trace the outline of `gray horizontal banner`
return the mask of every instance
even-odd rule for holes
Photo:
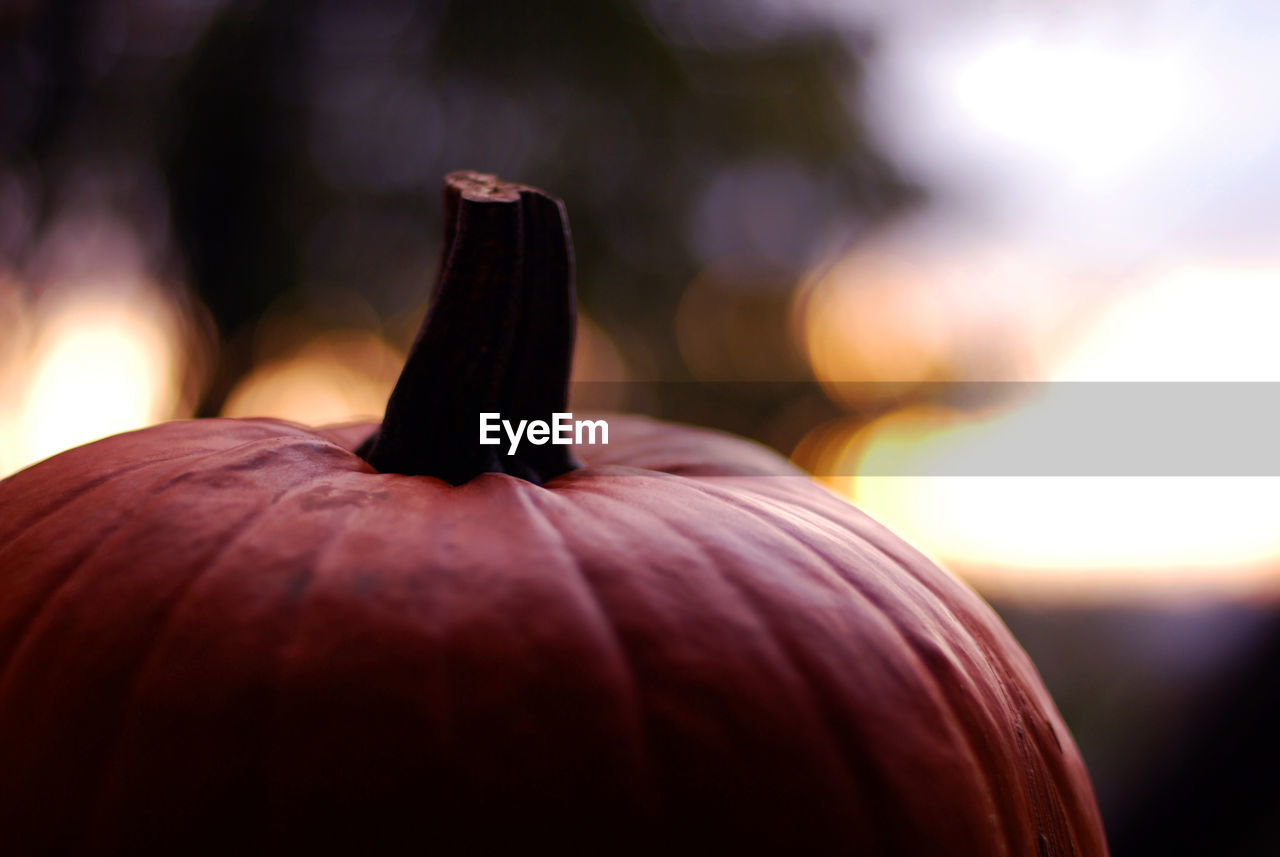
[[[796,402],[840,402],[827,420],[817,419],[797,432],[825,423],[833,427],[824,443],[848,448],[843,455],[828,451],[804,462],[822,476],[1280,476],[1280,382],[975,382],[915,385],[797,382],[584,382],[573,384],[570,403],[585,412],[599,408],[638,411],[680,421],[726,424],[739,433],[756,436],[790,452],[790,447],[755,425],[765,425]],[[867,442],[865,446],[844,444],[844,435]],[[921,415],[902,418],[893,412]]]

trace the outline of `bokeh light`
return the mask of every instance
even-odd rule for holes
[[[868,404],[867,399],[892,401],[924,383],[952,381],[1019,381],[1041,379],[1108,302],[1109,279],[1095,275],[1091,288],[1051,259],[936,219],[920,218],[871,234],[831,264],[818,266],[793,295],[790,335],[806,355],[814,376],[824,384],[834,399],[855,407]]]
[[[189,367],[185,340],[191,339],[189,324],[165,293],[147,281],[89,286],[82,284],[49,291],[34,305],[22,306],[16,290],[10,287],[6,302],[14,336],[0,354],[0,372],[7,399],[11,404],[0,421],[6,441],[0,449],[0,474],[5,474],[79,444],[183,415],[183,382]]]
[[[362,419],[378,422],[404,361],[404,354],[394,349],[376,334],[358,330],[336,330],[316,333],[293,352],[257,367],[230,392],[222,412],[225,417],[274,417],[312,426],[320,426]]]
[[[797,453],[836,490],[966,577],[989,596],[1016,600],[1093,602],[1118,599],[1136,601],[1273,595],[1280,591],[1280,533],[1274,522],[1280,503],[1280,479],[1265,477],[970,475],[901,475],[906,472],[932,474],[1003,443],[1026,444],[1044,436],[1035,426],[1042,410],[1052,410],[1052,401],[1042,401],[979,417],[943,410],[905,410],[842,432],[829,428],[803,444]]]
[[[792,283],[780,269],[758,259],[741,259],[706,268],[688,284],[677,306],[674,323],[678,346],[685,366],[694,377],[703,381],[737,381],[760,382],[805,379],[808,373],[788,336],[787,315]]]
[[[830,385],[863,380],[877,381],[886,395],[926,380],[941,380],[954,374],[952,328],[929,283],[922,282],[914,273],[890,259],[861,253],[837,263],[800,297],[798,315],[800,334],[815,376]],[[833,387],[838,397],[846,388]]]
[[[1280,337],[1275,334],[1275,322],[1280,316],[1280,265],[1267,266],[1243,260],[1230,265],[1191,264],[1159,271],[1138,280],[1066,350],[1050,373],[1053,379],[1076,381],[1280,381]]]
[[[1128,290],[1064,349],[1046,375],[1058,382],[1035,385],[1029,398],[981,412],[915,407],[896,411],[870,423],[818,427],[792,456],[829,480],[830,486],[957,569],[987,593],[1007,598],[1136,599],[1275,595],[1280,592],[1280,532],[1274,523],[1280,508],[1280,479],[1267,476],[1149,476],[939,475],[966,461],[998,460],[1003,451],[1025,449],[1054,435],[1050,427],[1086,417],[1068,412],[1079,400],[1065,383],[1274,381],[1280,378],[1280,346],[1269,332],[1280,305],[1277,274],[1272,269],[1192,266],[1165,272]],[[1217,417],[1228,426],[1233,415],[1225,412]],[[1114,426],[1117,438],[1129,427]]]

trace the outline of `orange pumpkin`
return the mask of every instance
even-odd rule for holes
[[[73,449],[0,482],[0,826],[9,854],[376,853],[1103,855],[1107,851],[1092,791],[1078,752],[1028,658],[981,598],[886,530],[761,447],[725,434],[613,415],[608,446],[526,446],[514,457],[476,443],[476,408],[527,418],[562,411],[573,323],[570,258],[561,205],[537,191],[472,174],[452,174],[447,185],[447,255],[435,304],[381,424],[318,430],[274,420],[201,420],[164,424]]]

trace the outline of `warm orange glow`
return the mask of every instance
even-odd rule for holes
[[[834,438],[830,426],[800,445],[796,459],[827,479],[831,487],[962,573],[986,592],[1007,597],[1168,597],[1195,593],[1250,594],[1280,592],[1280,478],[1237,476],[934,476],[950,462],[989,460],[1002,449],[1024,448],[1051,434],[1045,427],[1064,419],[1064,388],[1046,383],[1032,398],[988,414],[963,414],[939,409],[898,411],[861,428],[846,426]],[[1271,380],[1280,374],[1280,347],[1271,329],[1280,311],[1280,275],[1269,271],[1187,270],[1164,277],[1115,307],[1066,357],[1054,377],[1077,380]]]
[[[0,331],[5,332],[0,337],[0,400],[4,405],[0,412],[0,478],[24,465],[24,455],[18,452],[22,430],[22,400],[25,395],[25,354],[29,346],[31,320],[28,306],[23,300],[17,283],[0,274]]]
[[[792,280],[760,263],[738,260],[705,269],[687,285],[677,308],[675,319],[676,340],[683,362],[693,376],[705,381],[760,381],[808,379],[803,357],[787,337],[787,310],[793,288]]]
[[[227,399],[221,415],[231,417],[270,416],[310,425],[321,425],[363,418],[379,420],[405,359],[376,334],[362,331],[339,331],[317,335],[289,357],[262,365],[240,382]]]
[[[0,417],[0,476],[69,448],[119,432],[135,429],[180,415],[181,376],[185,368],[179,317],[159,289],[147,282],[132,282],[82,283],[49,292],[37,305],[27,307],[11,292],[6,313],[23,322],[16,327],[17,336],[0,354],[7,401],[15,404]]]
[[[813,276],[797,293],[792,312],[792,333],[818,379],[834,400],[855,406],[890,399],[921,382],[959,380],[1027,380],[1042,377],[1047,362],[1083,319],[1095,314],[1091,301],[1072,288],[1056,263],[961,232],[942,223],[921,220],[871,238],[830,267]]]
[[[572,380],[576,382],[624,382],[630,380],[630,372],[625,359],[608,333],[580,310],[578,314],[572,372]]]
[[[581,410],[619,410],[628,407],[632,389],[630,368],[615,342],[605,330],[579,310],[572,368],[569,406]]]
[[[372,332],[353,330],[306,334],[295,319],[289,335],[303,338],[305,343],[283,358],[266,362],[254,370],[233,389],[222,411],[222,417],[272,416],[312,426],[361,419],[379,420],[406,357]],[[625,395],[629,373],[625,361],[607,333],[587,317],[579,315],[572,380],[583,383],[581,407],[602,408],[617,406]]]
[[[928,472],[930,461],[970,455],[974,448],[1017,429],[1022,412],[976,420],[941,412],[903,411],[825,444],[826,458],[807,462],[832,488],[956,570],[986,593],[1010,598],[1065,597],[1084,599],[1189,595],[1206,592],[1248,594],[1280,589],[1280,530],[1275,523],[1280,504],[1280,479],[1241,477],[872,476],[908,466]]]
[[[803,343],[815,378],[829,385],[852,381],[868,381],[908,384],[943,376],[951,347],[949,323],[937,301],[900,260],[862,253],[842,259],[802,293],[797,312]],[[842,394],[849,388],[838,388]]]

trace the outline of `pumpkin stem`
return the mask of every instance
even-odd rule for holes
[[[552,414],[565,411],[576,321],[571,242],[563,203],[538,190],[471,171],[446,175],[444,186],[445,227],[441,269],[433,302],[391,396],[381,426],[356,452],[379,472],[435,476],[458,486],[485,472],[503,472],[539,484],[579,466],[566,445],[521,443],[512,455],[504,432],[497,445],[480,445],[480,413],[498,413],[514,426],[521,420],[552,422]]]

